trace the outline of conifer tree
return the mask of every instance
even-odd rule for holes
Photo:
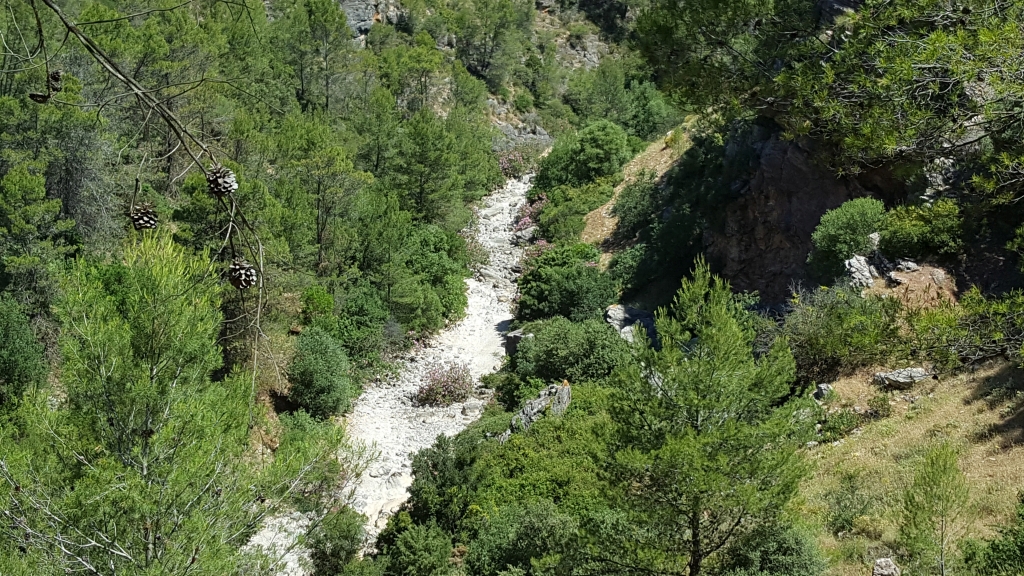
[[[809,434],[814,420],[804,401],[790,398],[795,366],[787,344],[780,340],[762,355],[754,355],[755,317],[744,309],[744,300],[733,295],[727,283],[711,275],[707,265],[699,261],[691,279],[685,280],[670,310],[660,313],[656,321],[661,350],[643,344],[636,349],[636,362],[621,367],[611,378],[619,394],[613,412],[619,428],[619,445],[615,452],[616,474],[622,484],[639,535],[629,556],[639,560],[631,567],[698,576],[712,555],[752,527],[774,517],[793,496],[806,469],[797,450]]]

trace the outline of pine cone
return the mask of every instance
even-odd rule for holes
[[[133,225],[136,230],[144,230],[157,228],[158,222],[158,217],[151,204],[147,203],[142,203],[134,208],[129,215]]]
[[[53,93],[62,92],[62,70],[54,70],[49,73],[48,80],[48,86],[49,90]]]
[[[256,269],[244,259],[240,258],[236,258],[229,268],[228,273],[229,282],[237,289],[242,290],[250,288],[256,285],[258,281],[258,275]]]
[[[213,167],[207,175],[208,189],[211,194],[218,197],[222,197],[237,190],[238,186],[234,172],[223,166],[218,165]]]
[[[28,97],[33,101],[40,104],[46,104],[50,98],[50,94],[34,93],[29,93]]]

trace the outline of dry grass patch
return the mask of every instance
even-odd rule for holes
[[[971,373],[939,380],[925,380],[908,392],[891,392],[892,416],[870,422],[837,444],[820,446],[808,451],[816,470],[803,485],[799,512],[821,526],[820,544],[832,560],[829,575],[840,576],[869,574],[873,559],[891,554],[896,548],[902,493],[926,449],[936,441],[949,440],[961,449],[961,467],[970,483],[972,503],[967,530],[970,537],[987,537],[994,534],[994,528],[1007,523],[1013,515],[1017,493],[1024,485],[1024,371],[1006,362],[992,362]],[[835,537],[826,525],[844,472],[857,475],[859,488],[869,503],[869,509],[854,522],[853,533]],[[871,370],[838,381],[834,387],[841,403],[863,407],[878,392],[870,383]]]

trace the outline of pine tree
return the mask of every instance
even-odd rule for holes
[[[639,565],[664,573],[681,573],[698,576],[711,556],[752,527],[773,517],[793,496],[806,469],[797,450],[809,433],[814,420],[805,402],[790,398],[795,366],[786,342],[778,341],[763,355],[755,356],[753,347],[755,317],[743,308],[744,301],[732,294],[727,283],[712,276],[706,264],[701,262],[677,294],[670,311],[660,313],[656,321],[661,347],[660,351],[643,344],[636,349],[636,362],[620,368],[611,379],[619,394],[613,413],[619,427],[619,445],[615,452],[616,471],[640,537],[631,552]]]
[[[955,551],[958,539],[963,536],[963,521],[968,513],[970,496],[967,481],[958,464],[958,455],[954,447],[947,443],[941,443],[929,449],[915,473],[912,484],[907,487],[903,496],[903,514],[900,530],[901,540],[914,560],[920,563],[922,570],[944,576],[949,573],[949,555]]]
[[[60,340],[64,359],[61,393],[44,388],[27,397],[9,426],[0,431],[0,574],[16,574],[30,565],[47,566],[54,573],[77,571],[98,575],[133,574],[179,574],[216,575],[252,573],[252,559],[241,550],[262,519],[295,495],[303,495],[312,511],[334,505],[340,469],[353,461],[338,457],[342,433],[337,427],[317,428],[317,434],[283,443],[271,460],[254,458],[250,450],[250,429],[261,417],[247,374],[237,372],[220,382],[212,382],[208,374],[221,363],[217,340],[220,323],[218,284],[206,257],[192,257],[165,236],[150,236],[126,248],[121,263],[99,264],[80,259],[69,272],[58,311],[65,328]]]

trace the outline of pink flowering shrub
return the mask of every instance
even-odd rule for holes
[[[541,194],[531,202],[524,205],[521,209],[514,230],[517,232],[536,225],[539,219],[539,215],[548,202],[548,198],[543,194]]]
[[[521,177],[529,171],[531,167],[531,162],[521,150],[516,149],[505,152],[499,153],[499,165],[503,175],[507,178],[517,178]]]
[[[417,392],[416,399],[419,404],[424,405],[446,406],[466,400],[473,390],[473,380],[467,365],[451,363],[443,366],[437,366],[429,370],[424,383]]]

